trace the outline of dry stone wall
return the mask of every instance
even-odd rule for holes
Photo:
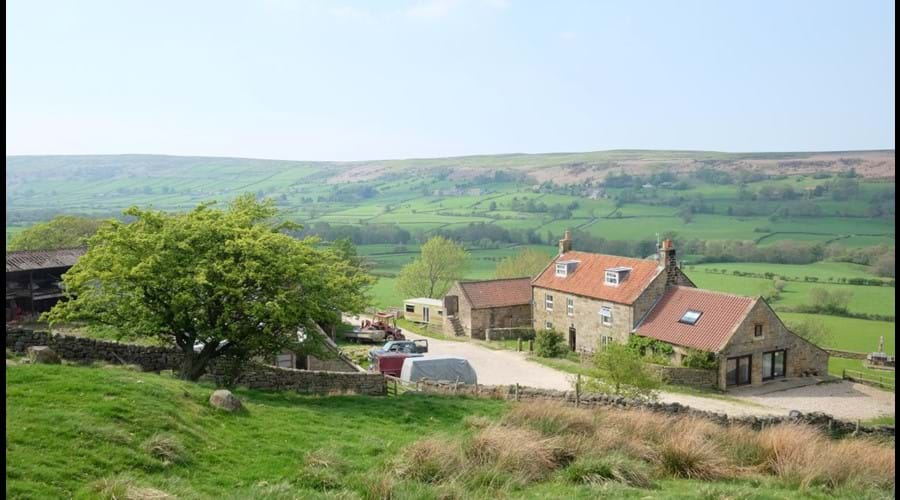
[[[23,355],[30,346],[48,346],[64,360],[77,363],[89,363],[101,361],[117,364],[134,364],[146,371],[179,370],[182,358],[181,353],[174,349],[161,347],[145,346],[54,334],[47,332],[22,329],[6,329],[6,347]],[[340,372],[287,369],[250,362],[237,380],[237,385],[266,390],[290,390],[302,393],[319,394],[350,393],[368,395],[386,395],[386,379],[380,374],[353,372]],[[210,367],[210,374],[215,381],[227,380],[227,365],[213,363]]]
[[[694,387],[707,388],[713,388],[717,387],[718,379],[718,374],[716,370],[707,370],[694,368],[666,366],[650,364],[645,365],[653,370],[665,381],[672,384]]]
[[[578,406],[586,408],[615,408],[644,410],[669,414],[699,417],[721,425],[746,425],[758,430],[776,424],[790,422],[806,423],[823,429],[837,436],[854,433],[894,438],[894,426],[863,426],[856,423],[834,419],[831,415],[818,412],[804,414],[798,411],[792,411],[786,416],[731,416],[724,414],[697,410],[678,403],[665,403],[626,398],[621,396],[595,393],[588,393],[577,396]],[[576,393],[572,391],[557,391],[518,386],[500,386],[456,384],[452,382],[423,380],[416,384],[418,391],[425,393],[471,396],[475,397],[516,401],[554,401],[570,405],[576,405]]]

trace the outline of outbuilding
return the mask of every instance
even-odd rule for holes
[[[447,312],[443,327],[447,334],[463,335],[478,339],[487,339],[489,330],[497,335],[491,335],[491,339],[499,339],[505,337],[501,332],[522,329],[531,330],[532,316],[531,298],[531,278],[514,278],[477,281],[468,281],[456,282],[444,297],[444,308]],[[511,333],[509,339],[522,334]]]

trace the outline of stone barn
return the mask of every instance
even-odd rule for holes
[[[499,329],[525,328],[530,329],[532,324],[531,289],[531,278],[514,278],[480,281],[456,282],[446,294],[443,301],[445,313],[444,330],[446,334],[463,335],[478,339],[485,339],[488,330]],[[499,338],[503,334],[496,331],[492,338]]]

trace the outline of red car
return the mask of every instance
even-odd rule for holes
[[[420,353],[396,352],[385,352],[376,354],[370,370],[381,373],[388,376],[399,377],[402,370],[404,359],[412,357],[421,357],[424,355]]]

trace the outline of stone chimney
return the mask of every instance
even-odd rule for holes
[[[676,252],[672,242],[670,239],[663,240],[659,249],[659,265],[665,267],[667,286],[678,284],[678,276],[676,256]]]
[[[572,241],[570,231],[566,230],[563,239],[559,241],[559,256],[572,250]]]

